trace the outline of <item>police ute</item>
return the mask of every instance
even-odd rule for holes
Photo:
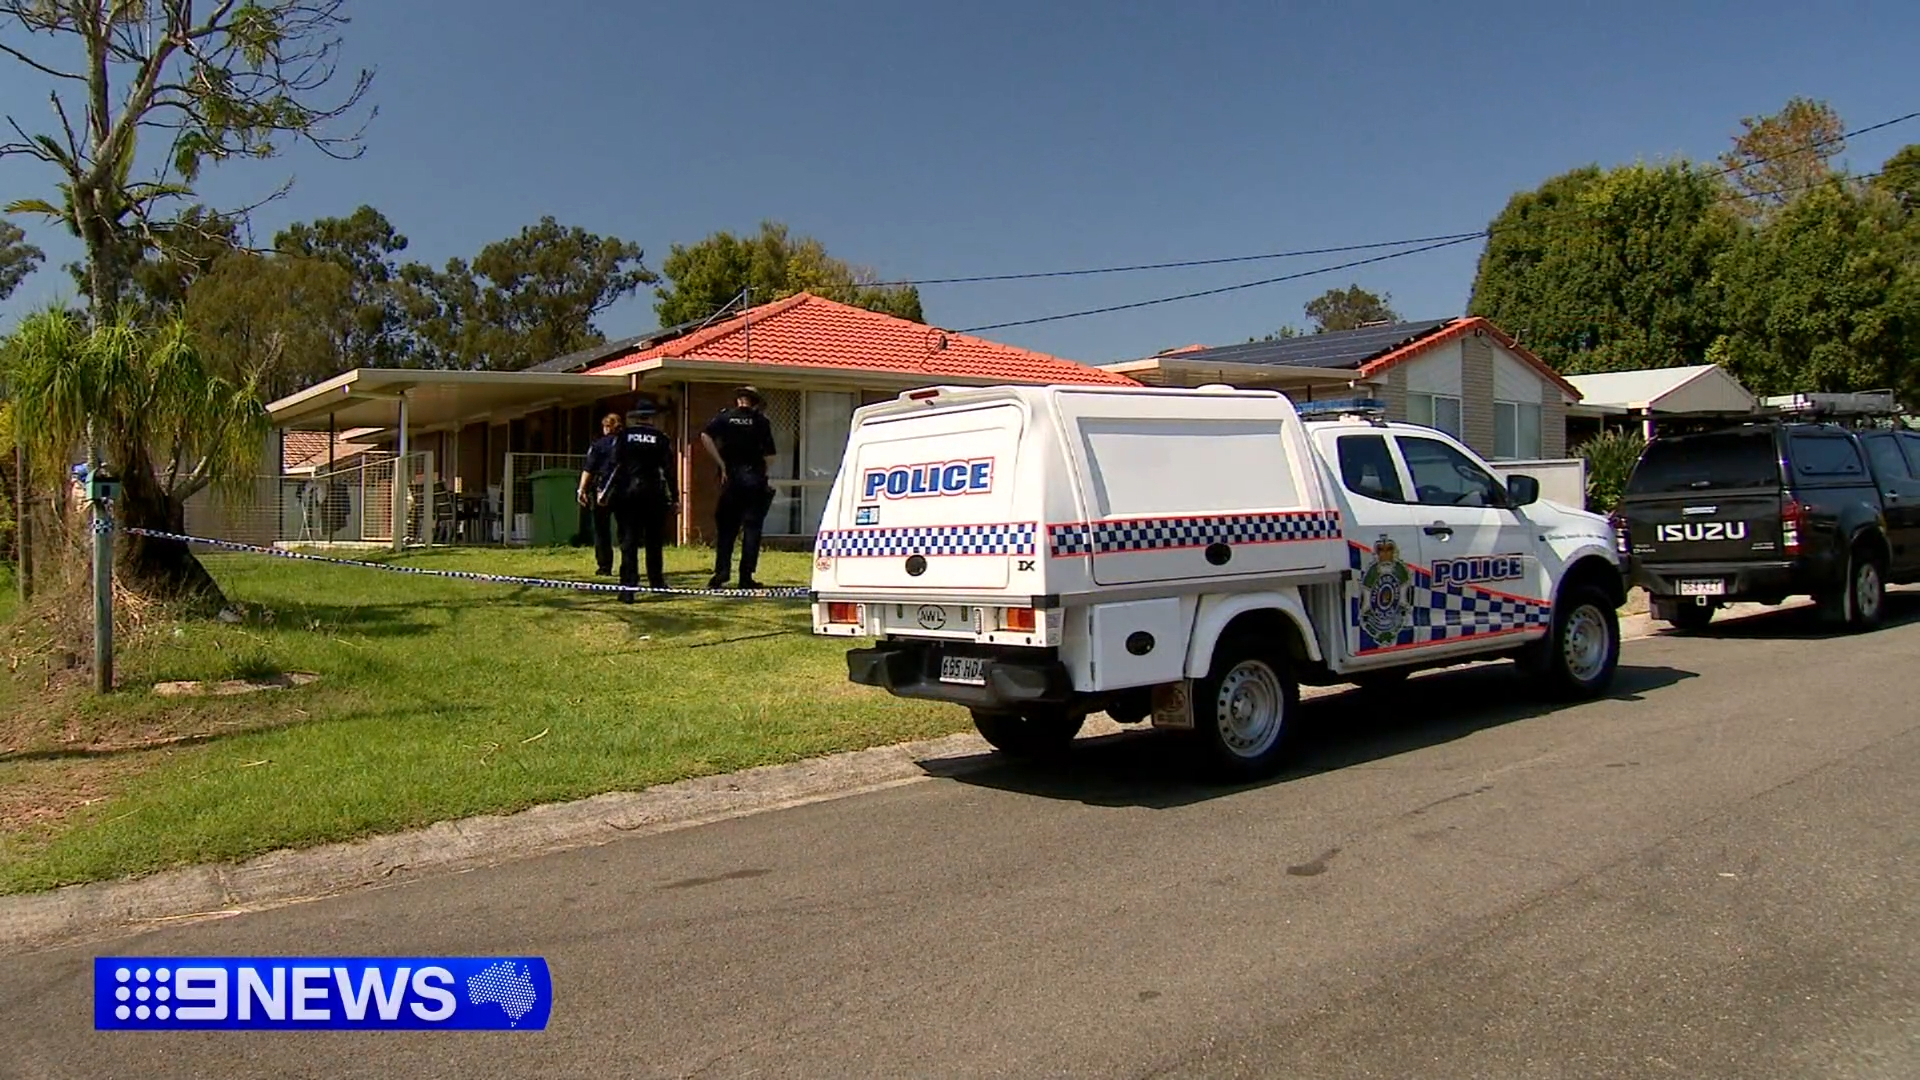
[[[1486,463],[1444,432],[1383,419],[1378,401],[1296,405],[1271,390],[1052,387],[926,388],[859,409],[818,535],[812,584],[815,633],[868,640],[846,654],[851,681],[968,707],[982,736],[1005,754],[1040,755],[1066,747],[1092,712],[1185,733],[1226,778],[1265,776],[1282,764],[1303,684],[1390,685],[1420,668],[1512,657],[1557,697],[1594,697],[1611,683],[1620,653],[1616,610],[1626,599],[1612,527],[1604,517],[1540,500],[1538,480],[1518,474],[1500,482]]]

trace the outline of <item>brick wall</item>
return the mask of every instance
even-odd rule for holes
[[[1376,393],[1386,406],[1388,419],[1397,422],[1407,421],[1407,373],[1404,365],[1390,369],[1387,373],[1384,384],[1378,387]]]
[[[1494,364],[1492,343],[1483,337],[1469,335],[1462,338],[1461,373],[1463,441],[1482,456],[1490,457],[1494,454],[1495,432],[1493,401],[1494,397]]]
[[[1561,458],[1567,455],[1567,406],[1559,387],[1547,383],[1544,387],[1544,399],[1541,411],[1541,428],[1542,456],[1546,458]]]

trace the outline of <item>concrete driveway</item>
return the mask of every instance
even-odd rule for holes
[[[1628,644],[1614,697],[1558,710],[1528,701],[1504,665],[1421,676],[1395,697],[1341,694],[1311,702],[1300,767],[1280,781],[1239,790],[1194,786],[1166,761],[1167,740],[1147,734],[1089,740],[1064,768],[998,766],[888,790],[112,942],[9,958],[0,988],[0,1075],[25,1077],[1024,1076],[1911,1078],[1920,1072],[1920,597],[1895,596],[1896,624],[1864,637],[1826,636],[1802,610]],[[544,1034],[118,1034],[91,1031],[90,957],[129,951],[183,954],[539,954],[551,963],[557,1002]]]

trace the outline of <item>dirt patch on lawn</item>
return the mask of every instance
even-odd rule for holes
[[[106,803],[124,789],[125,782],[149,764],[144,755],[18,761],[4,767],[5,782],[0,784],[0,835],[10,840],[29,840],[51,834],[72,814]]]

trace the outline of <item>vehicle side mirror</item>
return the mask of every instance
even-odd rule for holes
[[[1507,478],[1506,485],[1510,505],[1517,507],[1529,505],[1538,501],[1540,497],[1540,487],[1538,479],[1530,475],[1514,475]]]

